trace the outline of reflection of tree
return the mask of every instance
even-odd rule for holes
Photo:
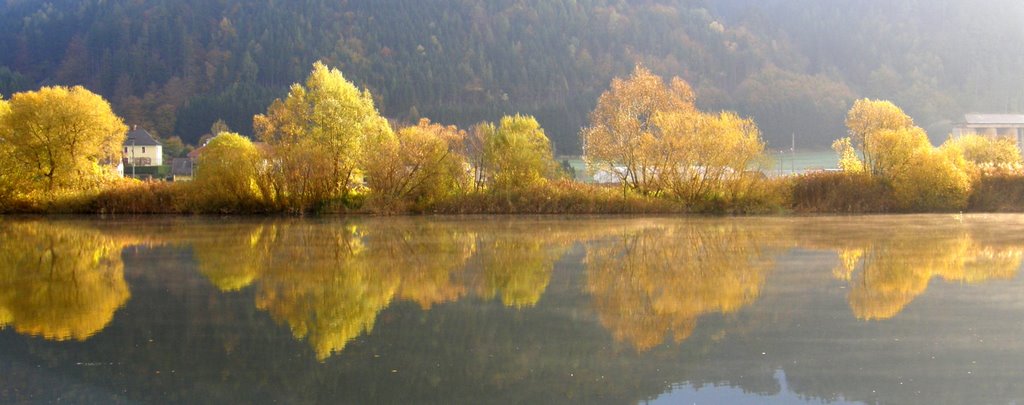
[[[925,291],[932,277],[940,277],[946,281],[972,284],[994,279],[1009,279],[1015,276],[1024,255],[1024,250],[1019,247],[998,247],[981,244],[964,228],[948,229],[934,227],[926,229],[896,228],[880,238],[878,234],[864,235],[863,239],[856,236],[839,241],[840,263],[833,272],[836,277],[850,282],[849,302],[855,316],[860,319],[888,319],[900,313],[904,307]]]
[[[422,309],[429,309],[435,304],[455,301],[466,294],[465,282],[461,276],[465,271],[465,264],[475,251],[475,235],[464,231],[459,227],[434,224],[423,222],[405,226],[382,228],[368,242],[374,248],[387,250],[381,254],[381,260],[390,259],[395,261],[389,266],[401,273],[401,283],[398,294],[400,299],[416,302]]]
[[[295,224],[277,227],[278,231],[257,291],[256,305],[259,309],[268,311],[275,321],[288,324],[296,338],[307,339],[320,359],[324,359],[334,352],[342,350],[349,341],[372,329],[378,313],[389,305],[397,289],[399,281],[398,274],[384,263],[375,262],[376,256],[365,252],[358,230],[353,227]]]
[[[753,302],[759,294],[770,264],[761,250],[769,235],[762,235],[749,228],[726,224],[710,226],[697,224],[666,227],[654,227],[625,233],[619,239],[594,243],[587,251],[587,287],[592,295],[602,324],[611,331],[616,340],[629,342],[642,352],[664,342],[666,332],[671,331],[675,342],[681,342],[690,336],[700,316],[713,312],[732,313]]]
[[[374,226],[359,226],[288,221],[267,225],[236,226],[228,233],[219,228],[216,234],[236,236],[198,239],[193,246],[200,270],[222,291],[234,291],[256,283],[256,307],[268,312],[276,322],[287,324],[296,338],[307,340],[321,360],[342,349],[353,339],[372,330],[378,313],[388,307],[395,297],[416,302],[424,308],[460,298],[467,290],[457,276],[474,250],[473,236],[452,227],[438,227],[425,222],[396,222]]]
[[[479,294],[486,299],[492,299],[500,294],[503,305],[520,308],[533,306],[538,302],[548,285],[556,261],[564,254],[567,244],[554,242],[542,232],[534,232],[524,229],[519,231],[507,232],[500,232],[481,238],[480,258],[482,263],[483,277],[482,284],[478,288]]]
[[[13,222],[0,225],[0,328],[10,325],[19,333],[38,336],[59,341],[70,339],[84,340],[103,329],[112,320],[114,312],[128,301],[130,294],[124,278],[120,244],[96,231],[78,227],[44,222]]]
[[[255,281],[267,259],[273,234],[270,227],[259,225],[238,224],[223,228],[218,227],[213,235],[196,234],[192,247],[199,270],[205,276],[221,291],[235,291],[246,287]]]
[[[389,220],[348,225],[289,221],[259,225],[233,225],[229,232],[219,228],[212,237],[199,236],[192,245],[201,272],[222,291],[232,291],[255,285],[257,307],[268,312],[276,322],[287,324],[296,338],[307,340],[321,360],[342,349],[353,339],[372,330],[377,317],[395,298],[417,303],[421,308],[428,309],[437,304],[454,301],[473,291],[487,300],[499,296],[505,305],[515,307],[531,306],[537,302],[549,282],[555,262],[564,252],[569,243],[555,243],[553,237],[534,232],[535,228],[498,229],[462,224],[455,225],[417,220]],[[470,259],[475,253],[479,257],[479,274],[471,274]],[[478,243],[487,249],[477,249]]]

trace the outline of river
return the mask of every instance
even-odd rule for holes
[[[693,218],[689,217],[247,218],[173,217],[137,218],[0,218],[0,402],[5,403],[553,403],[1001,403],[1024,400],[1024,304],[1020,272],[1024,251],[1024,215],[998,215]]]

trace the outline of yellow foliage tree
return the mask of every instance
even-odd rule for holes
[[[967,205],[971,187],[971,183],[966,161],[956,150],[945,150],[930,148],[913,155],[912,163],[905,167],[901,175],[892,179],[892,187],[897,206],[905,210],[922,211],[937,211],[961,209]]]
[[[637,67],[630,79],[613,79],[610,90],[603,93],[591,117],[591,126],[581,132],[585,160],[592,172],[601,171],[617,177],[623,185],[645,195],[657,195],[667,190],[683,201],[694,203],[724,197],[729,190],[734,194],[742,191],[743,183],[739,181],[748,168],[763,158],[764,143],[754,122],[730,112],[714,114],[702,113],[695,106],[693,92],[687,82],[675,77],[667,87],[662,79],[641,67]]]
[[[890,182],[904,176],[911,167],[916,164],[920,157],[930,153],[933,148],[928,139],[924,130],[918,127],[905,127],[896,129],[885,129],[869,134],[864,141],[863,154],[872,157],[868,164],[869,172],[873,175]]]
[[[872,136],[884,130],[897,130],[909,128],[914,126],[913,120],[898,107],[891,102],[882,100],[858,99],[847,114],[846,123],[853,145],[862,152],[865,166],[870,175],[877,174],[875,164],[877,149],[870,146]]]
[[[29,174],[20,168],[16,159],[15,150],[12,144],[4,141],[0,141],[0,210],[3,210],[16,197],[27,193],[30,188]],[[9,103],[0,94],[0,123],[5,122],[6,116],[11,112]],[[1,135],[0,139],[4,139]]]
[[[254,116],[254,127],[260,139],[271,145],[272,179],[266,182],[268,193],[276,204],[295,210],[307,210],[327,203],[331,200],[348,197],[366,138],[390,133],[391,129],[386,120],[376,111],[370,91],[361,91],[353,84],[345,79],[339,70],[330,68],[318,61],[304,84],[293,84],[286,99],[273,101],[266,114]]]
[[[0,102],[0,146],[5,172],[10,171],[0,181],[8,184],[0,188],[26,183],[29,192],[38,191],[50,193],[63,190],[75,191],[89,189],[114,177],[127,127],[103,98],[80,86],[70,87],[56,86],[16,94],[8,101]]]
[[[467,133],[453,126],[444,126],[432,123],[427,119],[421,119],[418,125],[401,129],[394,137],[387,133],[367,140],[364,166],[374,208],[385,211],[401,211],[408,203],[420,208],[425,204],[452,193],[463,192],[469,187],[469,175],[466,169],[466,158],[459,153]]]
[[[858,155],[852,144],[852,140],[848,137],[844,137],[833,142],[832,147],[837,153],[839,155],[838,168],[847,173],[858,174],[866,172],[864,166]]]
[[[549,139],[533,116],[514,115],[502,118],[497,128],[485,139],[484,152],[491,184],[495,190],[510,190],[519,189],[543,183],[555,175],[557,166],[554,160]]]
[[[688,202],[693,202],[722,195],[729,184],[738,185],[735,181],[741,178],[747,168],[763,158],[764,145],[756,125],[753,121],[730,112],[723,112],[716,115],[685,112],[659,112],[653,120],[664,136],[662,144],[657,146],[666,157],[666,164],[658,169],[664,184],[676,197]]]
[[[663,145],[663,133],[653,120],[660,114],[673,114],[677,133],[688,129],[682,124],[697,113],[694,94],[687,82],[674,77],[669,86],[665,85],[662,79],[638,65],[628,79],[613,78],[610,89],[601,95],[596,108],[591,115],[591,126],[581,132],[584,157],[591,171],[603,171],[618,177],[621,183],[632,189],[644,194],[657,194],[662,188],[659,175],[669,165],[674,165]]]
[[[260,157],[256,148],[249,139],[236,133],[222,132],[208,142],[198,157],[195,180],[192,185],[199,198],[202,209],[229,210],[245,206],[252,206],[257,200],[256,178]]]
[[[864,173],[889,188],[898,209],[911,211],[930,210],[957,210],[966,206],[971,187],[967,164],[963,157],[962,149],[951,147],[939,149],[933,147],[923,129],[913,125],[913,121],[891,102],[864,99],[856,101],[846,120],[851,136],[836,141],[833,146],[840,156],[840,168],[849,173]],[[863,160],[858,159],[856,148],[858,148]]]
[[[1006,137],[991,137],[974,134],[966,134],[955,138],[951,137],[940,147],[944,149],[955,149],[957,153],[961,155],[970,163],[976,167],[986,165],[991,166],[1018,165],[1022,163],[1022,159],[1020,150],[1014,139]]]

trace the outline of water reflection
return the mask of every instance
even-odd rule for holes
[[[866,320],[891,319],[925,291],[933,278],[968,284],[1015,277],[1024,257],[1024,242],[991,232],[992,223],[982,220],[973,225],[960,222],[870,217],[852,220],[837,218],[706,219],[505,220],[499,221],[408,219],[217,221],[173,221],[141,230],[58,221],[8,221],[0,230],[0,326],[53,340],[85,339],[103,329],[129,297],[121,255],[123,246],[169,244],[190,247],[199,272],[222,293],[251,292],[254,306],[307,343],[321,361],[343,350],[352,340],[372,332],[379,314],[397,301],[413,302],[424,310],[464,299],[495,301],[508,308],[524,310],[538,306],[551,282],[557,262],[577,243],[582,248],[585,282],[580,287],[601,326],[616,340],[644,352],[669,341],[680,343],[689,338],[704,315],[736,313],[758,301],[778,254],[796,248],[835,251],[838,259],[831,276],[848,284],[847,302],[856,318]]]
[[[769,243],[779,236],[777,228],[746,227],[730,222],[718,223],[690,223],[625,230],[611,238],[594,243],[587,251],[587,288],[592,297],[601,322],[618,341],[627,341],[640,351],[648,350],[662,343],[669,333],[678,344],[692,334],[698,318],[709,313],[733,313],[756,300],[771,266],[771,255],[765,253]]]
[[[83,341],[103,329],[112,319],[115,312],[126,303],[130,295],[124,276],[124,266],[120,257],[122,244],[96,230],[69,224],[57,224],[46,222],[0,222],[0,329],[10,326],[19,333],[59,341],[71,339]]]
[[[852,227],[838,236],[826,242],[837,250],[840,261],[832,273],[835,278],[847,281],[850,289],[848,300],[854,315],[863,320],[888,319],[898,315],[906,306],[927,289],[931,280],[938,277],[948,282],[974,284],[992,280],[1007,280],[1015,277],[1024,257],[1024,246],[1000,244],[979,240],[973,235],[981,230],[958,224],[939,224],[927,227],[891,227],[884,232],[865,232],[860,228]]]
[[[554,243],[549,238],[532,236],[535,229],[523,227],[489,228],[485,235],[478,235],[473,227],[462,227],[417,220],[398,220],[384,223],[334,225],[292,221],[232,226],[229,238],[213,238],[192,244],[200,271],[220,290],[227,292],[255,285],[257,308],[268,312],[276,322],[288,325],[296,339],[307,339],[321,361],[344,348],[352,339],[371,332],[378,314],[396,299],[414,302],[426,310],[437,304],[455,301],[472,292],[486,300],[499,298],[504,305],[517,308],[529,307],[539,300],[550,278],[555,262],[565,250],[567,243]],[[467,262],[475,255],[479,265],[469,272]]]

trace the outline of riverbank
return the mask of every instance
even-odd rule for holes
[[[205,200],[199,196],[206,195],[190,183],[145,182],[130,180],[119,181],[97,191],[13,200],[0,208],[0,214],[162,214],[185,215],[208,214],[269,215],[333,214],[352,215],[370,215],[565,214],[691,214],[736,215],[843,214],[952,212],[1024,212],[1024,175],[1011,173],[978,175],[973,179],[970,193],[960,206],[901,206],[891,187],[867,176],[835,172],[820,171],[796,175],[760,179],[711,197],[693,201],[683,201],[667,195],[642,195],[615,185],[587,184],[569,180],[556,180],[521,189],[497,191],[485,189],[456,193],[434,201],[414,203],[376,201],[371,195],[356,192],[342,200],[326,202],[308,211],[297,212],[284,207],[270,205],[256,198],[228,203]]]

